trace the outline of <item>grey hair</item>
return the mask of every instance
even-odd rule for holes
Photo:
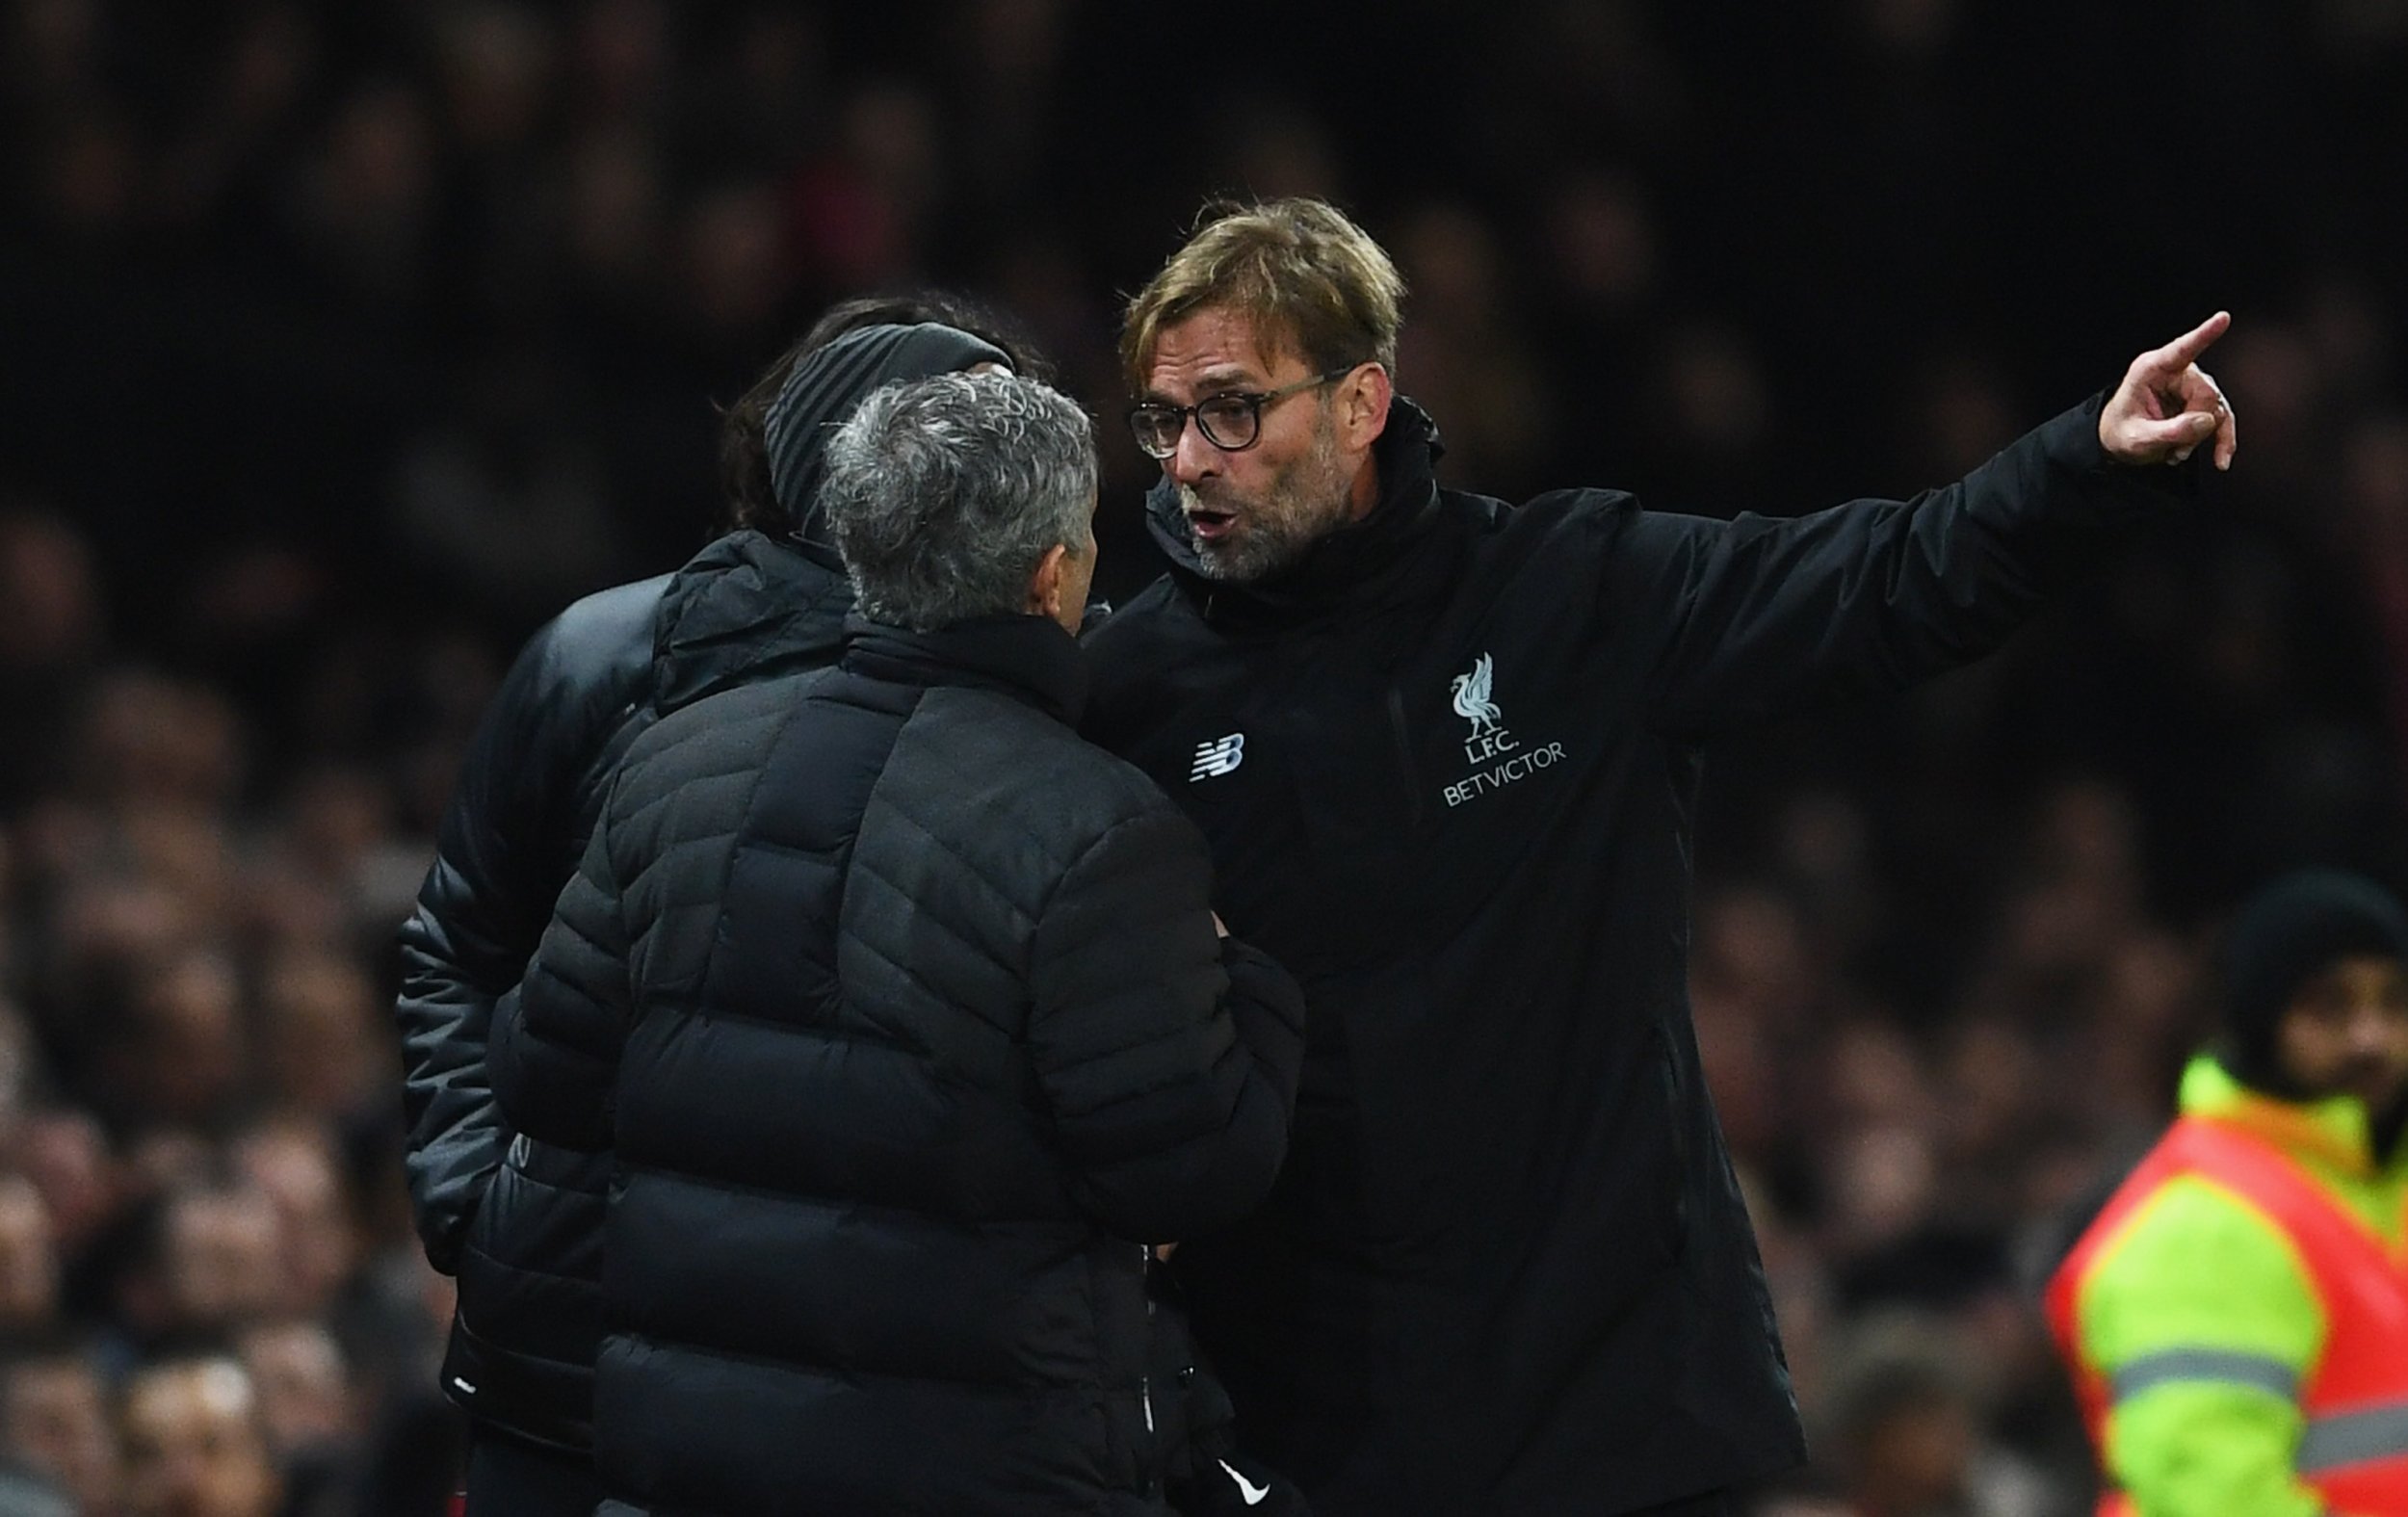
[[[1047,552],[1059,544],[1080,558],[1092,551],[1091,509],[1098,482],[1092,422],[1076,403],[1041,381],[1000,371],[946,374],[882,387],[867,398],[829,441],[820,499],[832,538],[850,573],[860,611],[873,619],[923,632],[973,617],[1025,612],[1031,577]]]

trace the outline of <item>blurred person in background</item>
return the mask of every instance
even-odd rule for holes
[[[2299,1517],[2408,1513],[2408,1160],[2399,1141],[2408,1121],[2408,914],[2397,897],[2360,875],[2309,870],[2278,879],[2250,900],[2230,928],[2224,957],[2222,1037],[2184,1074],[2178,1119],[2081,1236],[2050,1282],[2047,1304],[2060,1351],[2071,1367],[2107,1487],[2100,1511],[2161,1517]]]
[[[1856,1325],[1840,1351],[1819,1441],[1828,1445],[1845,1509],[1852,1517],[2054,1517],[2064,1509],[2062,1501],[2031,1468],[1992,1445],[1984,1434],[1982,1364],[1972,1341],[1944,1321],[1907,1311],[1873,1315]]]
[[[48,1207],[39,1190],[21,1175],[0,1175],[0,1335],[39,1328],[51,1321],[59,1306],[60,1266]]]
[[[295,1317],[255,1324],[237,1335],[238,1356],[258,1396],[262,1425],[273,1458],[285,1476],[296,1510],[334,1517],[353,1517],[353,1508],[342,1503],[356,1494],[357,1403],[341,1348],[326,1325],[312,1318]]]
[[[249,1374],[233,1357],[218,1354],[189,1354],[164,1358],[137,1369],[127,1378],[118,1396],[118,1415],[125,1452],[127,1517],[301,1517],[285,1504],[284,1487],[272,1457],[259,1401]]]
[[[1754,1240],[1703,1082],[1684,987],[1693,815],[1703,742],[1852,694],[1909,687],[1993,649],[2128,525],[2166,515],[2197,484],[2183,462],[2229,464],[2237,439],[2229,406],[2195,360],[2229,324],[2224,314],[2133,362],[2115,389],[2051,421],[1957,483],[1913,502],[1863,502],[1791,520],[1645,513],[1618,491],[1557,491],[1519,509],[1436,485],[1437,426],[1394,388],[1403,287],[1385,250],[1326,202],[1293,199],[1218,209],[1129,304],[1121,346],[1136,442],[1161,464],[1148,520],[1172,572],[1093,631],[1089,736],[1143,768],[1191,813],[1213,844],[1233,930],[1255,935],[1302,979],[1316,1019],[1293,1157],[1265,1211],[1223,1235],[1187,1240],[1172,1262],[1238,1406],[1239,1435],[1330,1514],[1730,1511],[1737,1488],[1798,1462],[1804,1450]]]
[[[634,743],[521,991],[499,1012],[491,1077],[507,1116],[541,1139],[614,1152],[605,1282],[612,1322],[596,1376],[595,1460],[613,1495],[647,1510],[740,1513],[1167,1513],[1162,1486],[1185,1450],[1186,1385],[1153,1378],[1163,1320],[1148,1293],[1154,1244],[1228,1225],[1268,1192],[1284,1153],[1303,1041],[1297,987],[1272,961],[1218,929],[1203,839],[1155,786],[1074,733],[1086,675],[1075,641],[1095,559],[1096,462],[1091,424],[1074,402],[1036,380],[990,373],[938,376],[876,391],[830,440],[821,503],[860,605],[837,667],[727,690],[674,712]],[[1252,1506],[1269,1494],[1234,1466],[1209,1484]]]
[[[0,1342],[0,1455],[46,1478],[68,1495],[84,1514],[116,1512],[121,1478],[118,1437],[108,1391],[89,1342],[55,1326],[43,1332]]]
[[[429,1261],[459,1279],[459,1301],[440,1382],[472,1420],[468,1517],[585,1516],[600,1497],[590,1467],[592,1373],[603,1332],[599,1248],[608,1161],[515,1136],[495,1106],[484,1062],[495,1002],[517,984],[581,855],[621,754],[653,720],[716,690],[833,662],[853,595],[816,508],[825,432],[880,383],[986,366],[1026,371],[1030,361],[957,300],[932,295],[850,301],[829,310],[728,412],[722,458],[734,527],[678,572],[600,591],[574,604],[529,641],[489,707],[469,753],[414,915],[400,933],[405,979],[395,1011],[403,1034],[410,1188]]]
[[[78,699],[91,679],[101,641],[101,615],[91,554],[84,541],[64,520],[9,504],[0,504],[0,705],[11,717],[0,730],[0,818],[12,813],[40,787],[61,777],[67,745],[65,741]]]
[[[287,1312],[317,1316],[332,1310],[357,1271],[362,1249],[339,1161],[323,1131],[305,1123],[280,1122],[258,1127],[235,1139],[230,1157],[236,1173],[271,1202],[276,1222],[275,1305]]]
[[[199,1335],[225,1333],[275,1312],[283,1301],[287,1276],[280,1264],[281,1224],[273,1199],[255,1187],[202,1178],[170,1183],[161,1193],[136,1206],[119,1225],[118,1246],[110,1300],[122,1356],[129,1358]]]

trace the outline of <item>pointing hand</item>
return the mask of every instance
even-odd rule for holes
[[[2213,379],[2194,360],[2231,326],[2230,313],[2219,312],[2167,346],[2139,354],[2103,408],[2099,426],[2100,443],[2110,458],[2127,464],[2184,463],[2200,445],[2212,438],[2215,468],[2228,469],[2237,450],[2237,426],[2232,408]]]

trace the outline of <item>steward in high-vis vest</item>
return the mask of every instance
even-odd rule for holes
[[[2091,1222],[2050,1282],[2046,1306],[2106,1475],[2102,1517],[2309,1517],[2317,1513],[2408,1517],[2408,1158],[2399,1139],[2408,1117],[2408,915],[2395,898],[2360,876],[2319,870],[2290,876],[2260,893],[2238,917],[2227,949],[2224,1037],[2185,1073],[2178,1120]]]

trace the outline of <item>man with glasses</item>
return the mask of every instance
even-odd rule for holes
[[[1734,1490],[1796,1462],[1802,1440],[1753,1239],[1702,1079],[1685,994],[1690,828],[1703,741],[1856,693],[1903,687],[1992,649],[2120,523],[2167,510],[2194,482],[2186,460],[2231,461],[2233,416],[2194,359],[2227,326],[2223,315],[2135,361],[2114,392],[2046,424],[1958,483],[1911,503],[1864,501],[1796,519],[1713,520],[1646,512],[1617,491],[1558,490],[1519,508],[1435,484],[1436,427],[1393,389],[1401,281],[1376,243],[1325,203],[1286,200],[1230,209],[1205,223],[1129,306],[1122,342],[1136,440],[1164,469],[1148,513],[1172,571],[1089,637],[1096,686],[1086,730],[1164,783],[1212,841],[1230,929],[1267,947],[1303,981],[1313,1020],[1289,1164],[1267,1208],[1232,1230],[1186,1241],[1172,1264],[1238,1406],[1240,1440],[1299,1482],[1323,1517],[1731,1511]]]

